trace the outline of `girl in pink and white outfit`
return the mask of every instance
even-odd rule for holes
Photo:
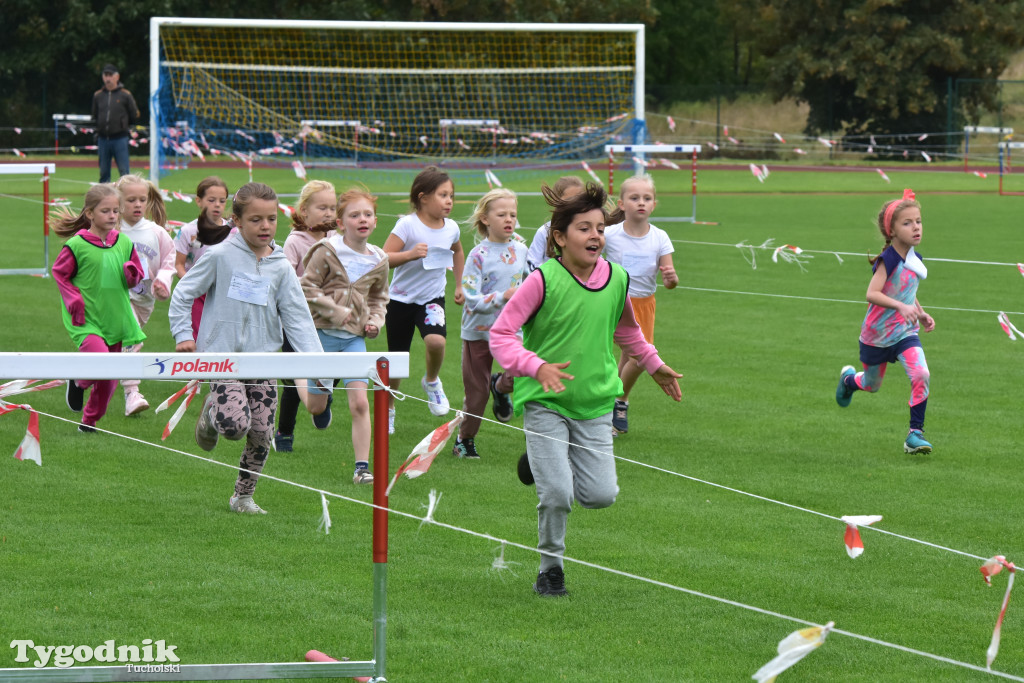
[[[906,189],[902,198],[887,202],[878,216],[878,227],[886,241],[886,248],[873,261],[873,274],[866,295],[869,305],[860,336],[860,359],[865,371],[857,373],[853,366],[844,366],[836,392],[837,403],[842,407],[848,406],[855,391],[864,390],[874,393],[880,388],[888,364],[899,360],[911,381],[910,416],[910,429],[904,444],[905,453],[930,453],[933,446],[923,438],[923,428],[929,390],[930,374],[918,335],[919,328],[931,333],[936,323],[923,309],[916,298],[919,282],[927,277],[927,268],[914,248],[920,244],[923,232],[920,206],[911,190]]]

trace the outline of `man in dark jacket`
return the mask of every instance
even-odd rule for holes
[[[93,94],[92,113],[97,129],[100,176],[99,182],[105,183],[110,181],[112,156],[116,162],[120,176],[129,174],[129,138],[130,126],[140,118],[140,112],[132,95],[120,82],[118,70],[113,64],[106,64],[103,69],[102,76],[104,87]]]

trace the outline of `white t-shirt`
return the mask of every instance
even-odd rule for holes
[[[549,230],[550,222],[547,222],[537,230],[530,245],[527,257],[528,264],[531,271],[540,267],[548,258],[546,254],[548,234]]]
[[[179,231],[174,241],[175,248],[176,252],[186,255],[184,267],[187,273],[211,245],[205,245],[199,242],[197,238],[198,234],[198,218],[182,226]],[[221,221],[223,225],[228,224],[226,220],[222,218]]]
[[[622,266],[630,276],[629,296],[638,298],[651,296],[656,292],[657,286],[658,265],[661,257],[674,252],[674,248],[666,232],[652,225],[644,237],[632,237],[625,232],[623,222],[605,228],[605,255],[608,260]]]
[[[404,303],[425,304],[444,295],[445,291],[447,266],[452,264],[451,252],[452,246],[460,240],[460,230],[457,223],[447,217],[442,228],[434,229],[427,226],[414,213],[403,217],[397,223],[391,234],[403,240],[402,250],[407,250],[419,243],[426,243],[429,252],[427,258],[410,261],[395,268],[390,287],[390,298]]]

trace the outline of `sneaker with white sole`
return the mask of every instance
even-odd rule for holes
[[[216,447],[219,438],[219,434],[215,427],[212,415],[214,397],[213,394],[208,394],[205,398],[199,418],[197,420],[195,431],[195,440],[198,446],[204,450],[211,451]]]
[[[366,468],[360,467],[355,469],[353,477],[353,484],[372,484],[374,480],[373,474]]]
[[[480,456],[475,447],[475,443],[473,438],[460,439],[458,436],[453,447],[453,455],[459,458],[472,459],[479,459]]]
[[[69,409],[73,412],[79,413],[83,411],[84,403],[84,396],[85,390],[79,387],[75,380],[67,380],[66,395],[66,403]]]
[[[512,419],[514,412],[512,403],[509,394],[499,392],[496,385],[501,373],[493,373],[490,379],[490,390],[493,399],[492,404],[492,411],[496,419],[500,422],[507,423]]]
[[[628,433],[628,409],[629,405],[628,401],[623,401],[616,398],[612,415],[612,419],[613,435]]]
[[[855,369],[852,365],[847,365],[842,368],[836,392],[836,402],[841,407],[848,407],[855,391],[849,387],[846,382],[846,377],[857,374]]]
[[[240,496],[236,494],[229,499],[229,506],[231,511],[248,514],[267,514],[267,511],[262,509],[253,499],[253,495],[246,495]]]
[[[125,394],[125,416],[127,417],[136,415],[150,408],[150,405],[139,391],[133,391]]]
[[[421,385],[428,398],[428,406],[432,415],[437,416],[444,416],[450,411],[450,405],[447,397],[444,391],[442,383],[439,378],[433,382],[427,383],[425,376],[421,380]]]
[[[923,438],[923,434],[921,430],[917,429],[911,429],[904,443],[904,450],[906,454],[930,453],[933,448],[931,444]]]
[[[388,434],[395,434],[395,419],[396,413],[395,408],[389,408],[388,413]]]

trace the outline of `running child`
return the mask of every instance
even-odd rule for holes
[[[131,304],[140,326],[144,327],[152,314],[156,301],[169,299],[174,272],[175,250],[174,244],[165,227],[167,220],[166,208],[159,190],[150,182],[136,175],[121,175],[115,185],[124,197],[125,210],[121,224],[121,234],[131,239],[143,265],[145,279],[130,290]],[[149,404],[139,390],[140,381],[136,379],[120,380],[125,396],[125,416],[135,415],[149,408]],[[126,352],[139,352],[142,347],[142,342],[122,349]]]
[[[929,333],[936,327],[933,318],[924,311],[917,298],[919,282],[927,277],[927,268],[915,249],[921,242],[923,231],[920,206],[911,190],[905,189],[902,198],[886,203],[877,218],[877,225],[885,240],[886,247],[872,262],[873,274],[865,296],[869,304],[859,339],[860,358],[864,371],[858,373],[853,366],[843,366],[836,392],[836,401],[842,407],[848,407],[855,391],[864,390],[874,393],[879,390],[888,364],[899,360],[911,382],[910,428],[904,443],[904,453],[930,453],[933,447],[922,435],[929,391],[930,374],[918,334],[920,328]]]
[[[536,232],[530,244],[527,260],[531,272],[541,266],[548,258],[547,254],[548,234],[550,222],[546,222]],[[583,191],[585,187],[584,183],[578,176],[563,176],[555,182],[553,189],[559,197],[566,198]]]
[[[141,343],[145,338],[132,309],[129,290],[144,280],[145,270],[132,241],[119,233],[123,201],[120,192],[111,184],[95,185],[86,193],[82,213],[75,215],[63,206],[52,213],[55,233],[67,239],[51,270],[63,303],[62,318],[69,335],[80,351],[88,353],[119,353],[123,346]],[[66,404],[74,412],[84,412],[79,432],[94,433],[96,423],[105,413],[117,384],[117,380],[97,380],[83,381],[67,380]],[[84,392],[91,387],[89,398],[85,403]]]
[[[176,256],[175,270],[179,279],[183,277],[208,248],[223,241],[234,228],[223,216],[230,192],[225,182],[217,176],[210,176],[201,180],[196,189],[196,201],[200,211],[199,217],[181,227],[175,240]],[[205,296],[201,296],[194,301],[192,315],[193,338],[197,338]]]
[[[170,301],[169,320],[177,351],[222,353],[278,351],[283,343],[282,330],[288,334],[297,352],[322,352],[299,282],[282,249],[274,243],[278,213],[277,195],[271,187],[260,183],[248,183],[237,190],[232,203],[233,222],[239,230],[208,250],[176,286]],[[277,379],[255,378],[213,382],[196,423],[195,440],[203,450],[212,451],[221,435],[230,440],[247,439],[240,460],[240,471],[228,507],[239,513],[266,514],[252,496],[268,455],[273,435],[273,419],[277,401]],[[197,341],[192,338],[191,311],[193,300],[203,294],[207,295]],[[326,409],[326,397],[320,397],[317,405],[308,404],[311,413]]]
[[[334,235],[337,218],[337,194],[332,183],[321,180],[314,180],[305,184],[300,192],[292,219],[292,229],[284,243],[284,255],[300,279],[304,272],[303,260],[310,248],[320,240]],[[275,449],[281,452],[293,452],[295,426],[301,398],[292,380],[286,378],[282,383],[278,427],[275,437]],[[325,430],[331,422],[331,412],[328,410],[313,419],[314,427]],[[285,353],[295,350],[285,333],[282,349]]]
[[[420,172],[414,180],[410,192],[410,199],[414,212],[400,219],[386,240],[383,249],[388,254],[390,268],[394,268],[386,320],[388,351],[406,352],[410,350],[414,331],[418,329],[425,346],[425,374],[420,383],[427,396],[429,411],[436,416],[444,416],[450,408],[439,374],[444,360],[446,333],[445,308],[446,268],[452,267],[455,281],[454,302],[461,306],[464,300],[462,280],[465,257],[460,240],[459,225],[448,217],[454,204],[454,185],[447,174],[432,166]],[[389,413],[389,432],[394,433],[394,399],[392,395]],[[390,386],[396,390],[400,387],[400,379],[391,379]]]
[[[541,188],[552,210],[548,247],[549,260],[529,276],[503,310],[491,329],[490,346],[496,360],[516,378],[513,399],[516,414],[524,414],[527,450],[520,462],[520,480],[537,485],[540,570],[533,590],[545,597],[566,595],[563,566],[567,518],[574,498],[584,508],[604,508],[614,503],[618,490],[612,444],[611,420],[615,399],[622,391],[614,353],[615,344],[631,357],[636,357],[671,399],[681,401],[678,374],[661,361],[654,346],[644,340],[627,295],[628,277],[624,269],[603,259],[606,193],[598,185],[588,184],[584,192],[564,200],[546,185]]]
[[[660,271],[666,289],[674,289],[679,281],[674,268],[672,255],[674,248],[666,232],[650,224],[649,219],[657,204],[653,178],[647,173],[629,178],[622,184],[617,206],[616,218],[621,216],[622,222],[609,226],[605,233],[605,255],[608,260],[623,266],[629,276],[629,296],[636,320],[647,342],[653,343],[656,302],[657,276]],[[615,401],[612,423],[616,435],[628,432],[629,394],[644,369],[624,352],[619,359],[618,367],[624,393]]]
[[[365,338],[377,338],[384,323],[388,301],[388,259],[383,250],[366,242],[376,227],[376,197],[364,190],[350,189],[338,197],[337,220],[339,234],[316,242],[303,259],[304,273],[300,281],[324,351],[343,352],[366,352]],[[374,481],[369,468],[371,425],[367,393],[368,383],[361,379],[345,379],[344,383],[352,421],[351,433],[355,459],[354,484],[368,484]],[[308,390],[314,394],[322,391],[312,387]]]
[[[517,201],[516,194],[507,189],[497,188],[486,193],[478,202],[469,220],[483,240],[469,252],[462,281],[465,297],[461,328],[462,348],[462,373],[465,395],[463,406],[464,417],[453,450],[455,457],[480,458],[475,441],[481,422],[479,417],[486,406],[489,392],[493,397],[492,410],[495,418],[506,423],[514,416],[510,395],[513,388],[513,378],[508,372],[492,373],[493,360],[489,346],[489,331],[501,310],[512,297],[529,273],[526,257],[527,247],[513,238],[516,225]]]

